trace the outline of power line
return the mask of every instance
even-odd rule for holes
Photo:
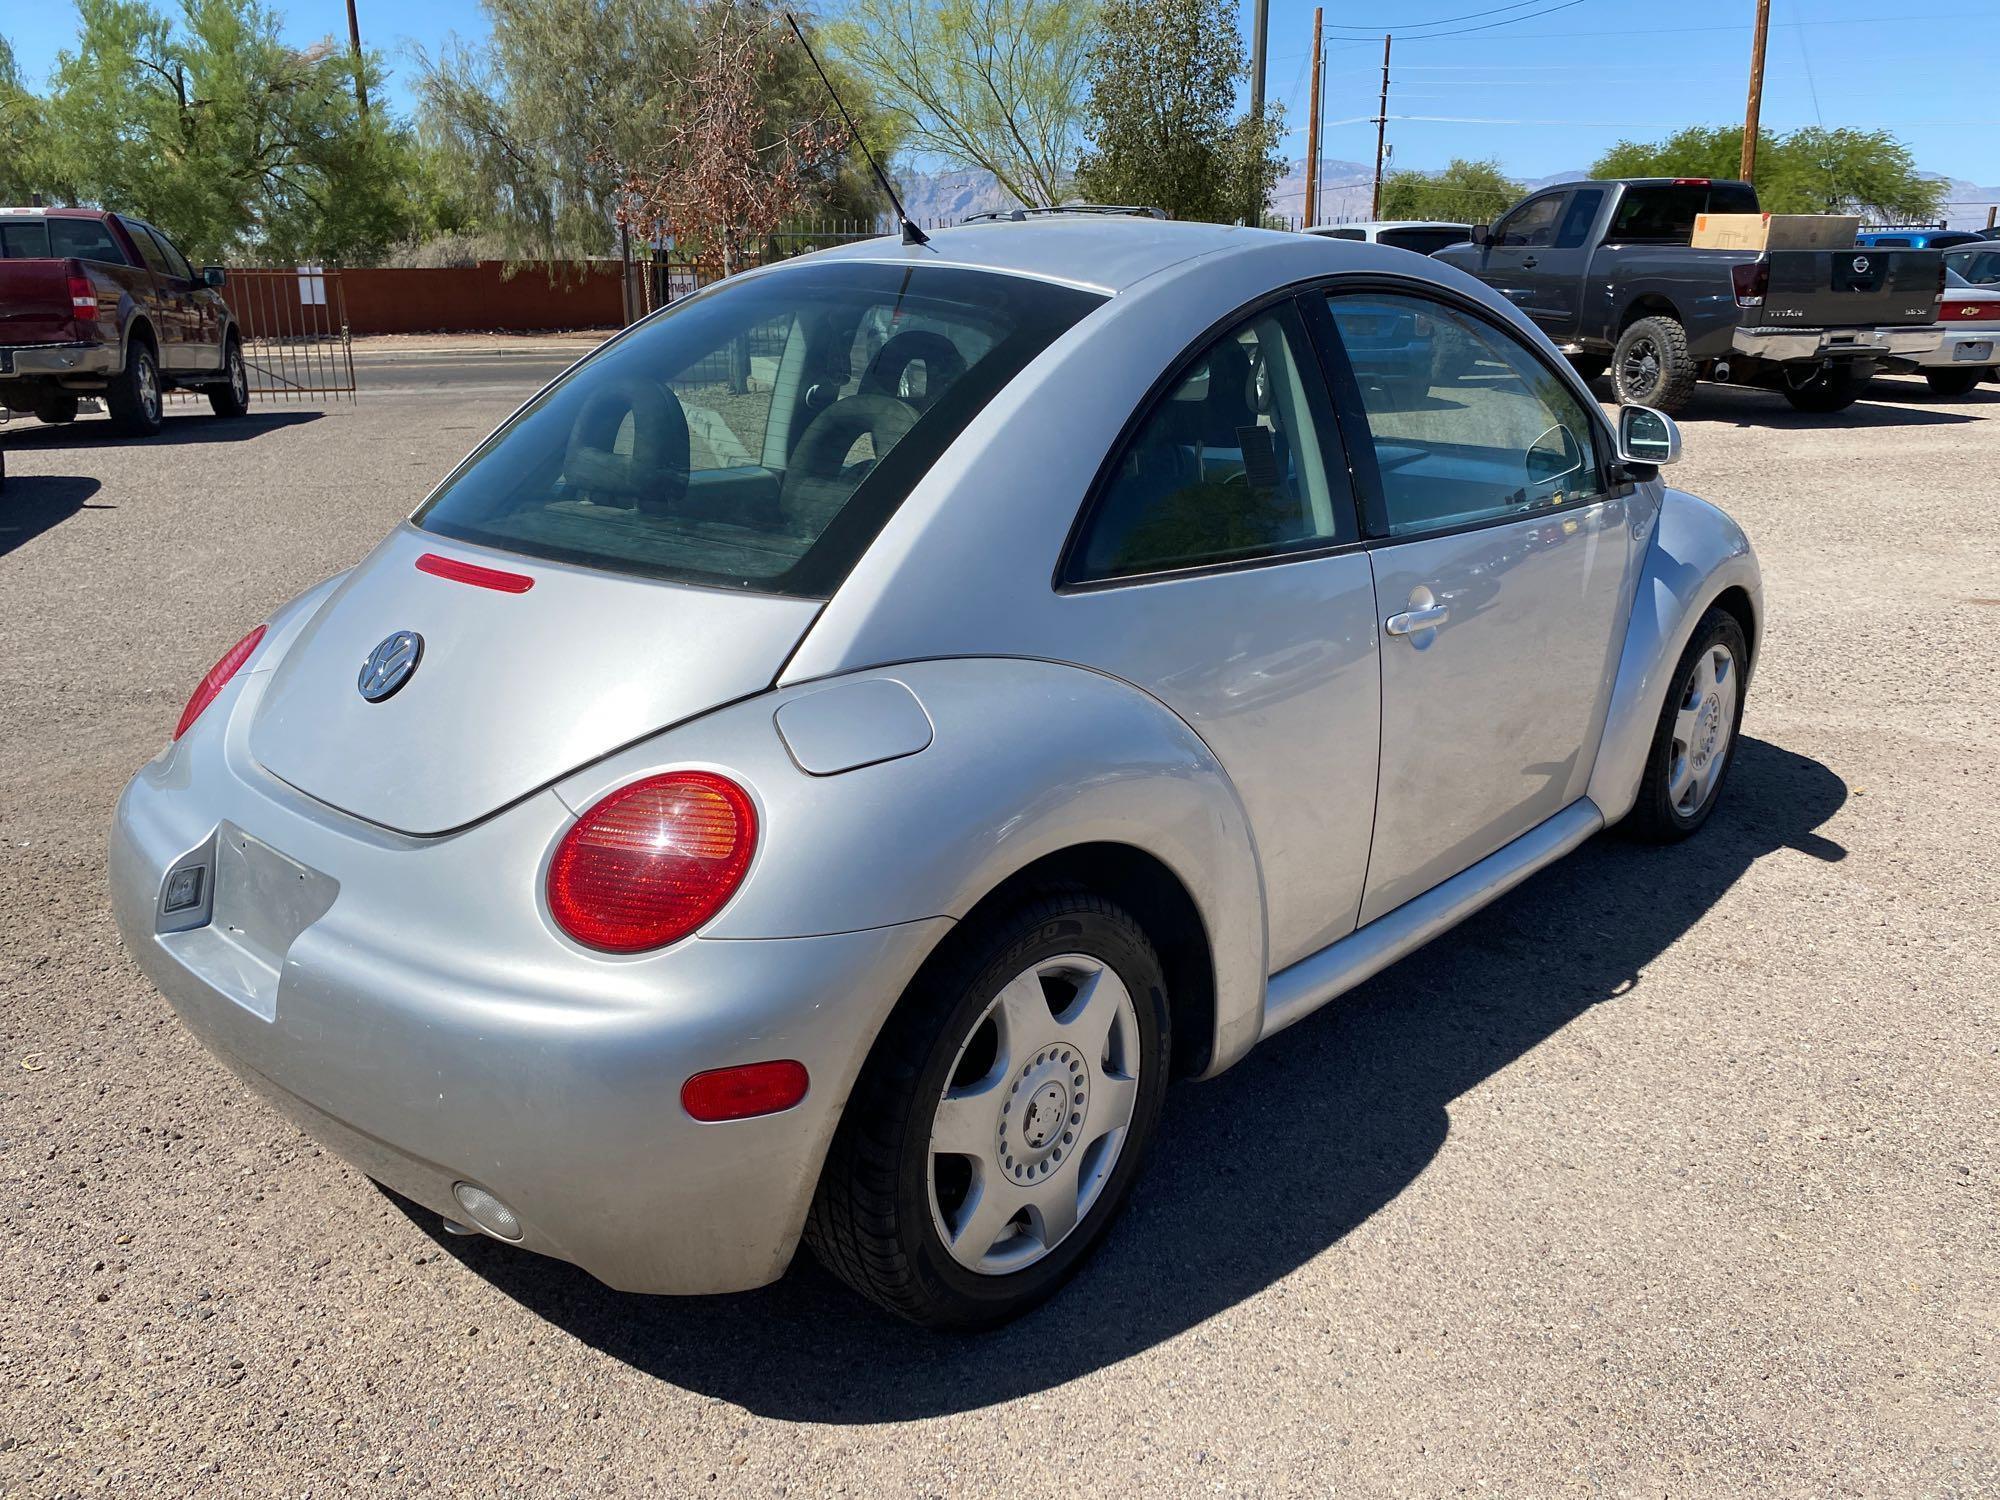
[[[1528,20],[1576,7],[1588,0],[1562,0],[1562,3],[1503,20],[1445,32],[1426,32],[1410,36],[1409,40],[1418,41],[1436,40],[1471,34],[1509,26]]]
[[[1375,32],[1394,31],[1400,28],[1438,26],[1524,8],[1538,0],[1515,0],[1511,4],[1458,16],[1435,19],[1431,21],[1385,21],[1374,23],[1329,25],[1329,29],[1339,29],[1369,31]]]
[[[1917,21],[1989,21],[1990,15],[1966,12],[1886,16],[1854,17],[1775,23],[1792,27],[1898,23]],[[1597,30],[1556,33],[1517,33],[1503,41],[1613,37],[1628,38],[1632,35],[1628,30]],[[1751,24],[1721,25],[1648,29],[1647,36],[1749,31]],[[1416,42],[1451,39],[1465,32],[1413,36],[1410,40]],[[1467,32],[1491,28],[1466,28]],[[1515,19],[1524,20],[1532,17],[1524,16]],[[1572,5],[1582,0],[1571,0]]]

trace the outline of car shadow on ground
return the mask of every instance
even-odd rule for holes
[[[26,474],[15,471],[6,477],[4,492],[0,492],[0,558],[85,509],[111,510],[117,507],[108,505],[89,506],[85,503],[102,487],[99,480],[85,476]]]
[[[53,448],[153,446],[241,442],[319,420],[324,414],[318,411],[255,412],[240,418],[219,418],[205,411],[178,412],[170,407],[160,432],[151,437],[126,435],[115,431],[108,418],[82,417],[71,423],[32,426],[9,436],[9,450],[28,451]]]
[[[402,1205],[454,1257],[529,1310],[603,1352],[659,1379],[780,1419],[862,1424],[964,1411],[1048,1389],[1170,1339],[1265,1289],[1337,1243],[1416,1180],[1448,1139],[1451,1102],[1597,1005],[1616,1001],[1644,982],[1639,972],[1694,925],[1759,858],[1784,847],[1836,862],[1846,851],[1815,832],[1844,804],[1847,788],[1826,766],[1763,741],[1744,739],[1725,803],[1697,839],[1662,850],[1603,835],[1447,935],[1266,1046],[1217,1080],[1173,1089],[1160,1145],[1125,1218],[1076,1282],[1048,1305],[1000,1331],[969,1338],[930,1335],[879,1313],[823,1273],[804,1250],[784,1281],[758,1292],[718,1298],[653,1298],[613,1292],[577,1269],[484,1240],[447,1237],[427,1210]],[[1480,1247],[1437,1245],[1438,1255],[1475,1257]]]

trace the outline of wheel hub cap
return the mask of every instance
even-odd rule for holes
[[[1002,1168],[1013,1181],[1026,1184],[1053,1170],[1075,1140],[1088,1099],[1088,1073],[1081,1053],[1068,1045],[1057,1045],[1037,1054],[1021,1067],[1002,1108],[997,1141]]]

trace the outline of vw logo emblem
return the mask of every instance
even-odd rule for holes
[[[1870,268],[1870,260],[1864,256],[1856,256],[1852,263],[1852,270],[1858,274],[1866,274]]]
[[[369,702],[380,702],[394,695],[411,677],[419,664],[424,648],[423,637],[414,631],[399,630],[384,639],[369,655],[360,672],[357,687],[362,697]]]

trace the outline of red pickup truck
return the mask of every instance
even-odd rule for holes
[[[225,278],[221,267],[194,270],[162,232],[131,216],[71,208],[0,208],[0,401],[10,412],[31,412],[45,422],[71,421],[81,396],[101,396],[121,431],[150,436],[161,427],[163,392],[175,388],[204,389],[217,415],[240,416],[247,410],[249,394],[238,323],[220,292]]]

